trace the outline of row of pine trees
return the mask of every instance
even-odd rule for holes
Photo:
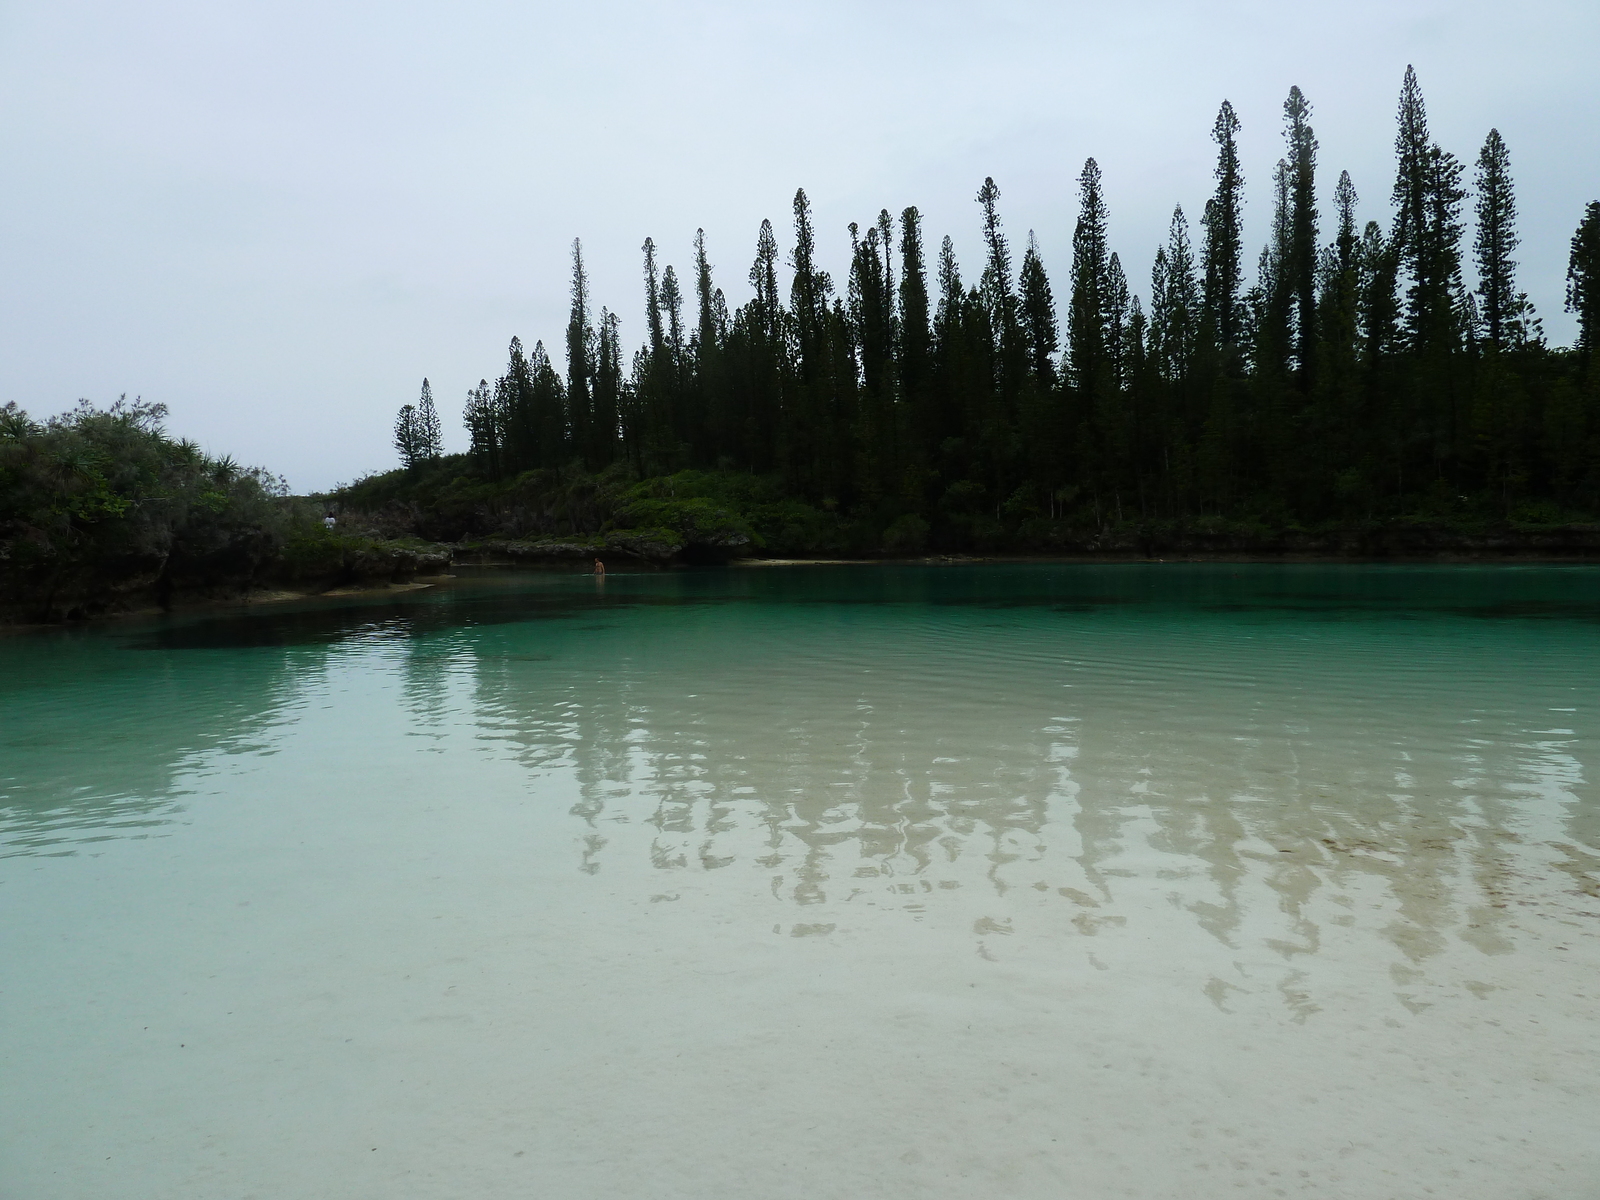
[[[1516,276],[1517,215],[1508,148],[1491,129],[1472,169],[1432,140],[1416,75],[1407,68],[1399,103],[1392,222],[1357,224],[1355,183],[1341,172],[1325,227],[1311,105],[1296,87],[1283,104],[1285,151],[1272,176],[1272,230],[1248,286],[1237,115],[1226,101],[1214,120],[1215,188],[1194,231],[1180,207],[1154,260],[1145,302],[1108,246],[1109,215],[1099,166],[1085,162],[1065,298],[1059,300],[1031,233],[1017,263],[992,178],[978,192],[986,256],[975,281],[963,276],[947,236],[931,256],[917,208],[851,227],[849,276],[837,282],[815,264],[815,230],[804,190],[793,198],[794,246],[783,265],[772,223],[763,220],[748,278],[755,297],[730,312],[699,233],[687,282],[643,243],[647,342],[628,359],[615,312],[594,305],[580,243],[572,244],[571,312],[560,369],[545,346],[512,341],[505,374],[470,391],[465,411],[474,473],[497,480],[538,468],[604,469],[621,461],[641,477],[696,467],[777,475],[791,494],[846,513],[876,507],[1006,521],[1068,517],[1099,522],[1215,515],[1343,521],[1464,508],[1509,515],[1517,506],[1600,513],[1600,202],[1588,206],[1573,242],[1566,297],[1580,324],[1575,348],[1551,349]],[[402,411],[396,442],[408,464],[438,453],[437,421],[430,396]],[[1466,284],[1467,201],[1473,201],[1475,288]]]

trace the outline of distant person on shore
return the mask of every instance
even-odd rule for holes
[[[323,524],[326,530],[330,530],[334,529],[336,525],[336,517],[330,510],[323,519]]]
[[[600,558],[596,557],[594,561],[593,573],[597,576],[603,576],[607,573],[604,563]]]

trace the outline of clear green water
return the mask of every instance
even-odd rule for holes
[[[490,575],[417,592],[5,638],[0,651],[0,1197],[399,1196],[1600,1196],[1600,819],[1593,778],[1600,726],[1600,569],[1145,565],[842,566],[614,576]]]

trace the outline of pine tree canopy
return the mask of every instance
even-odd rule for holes
[[[971,226],[982,258],[964,274],[951,236],[935,237],[914,205],[822,229],[803,188],[792,193],[792,238],[782,248],[772,220],[761,220],[748,273],[749,299],[732,303],[717,285],[704,229],[682,243],[684,274],[652,238],[643,239],[641,347],[628,351],[618,311],[596,305],[580,241],[571,243],[570,309],[562,364],[513,338],[504,372],[467,389],[464,416],[475,477],[511,481],[526,472],[619,471],[641,478],[698,470],[750,473],[836,519],[900,529],[909,543],[968,547],[1047,538],[1067,524],[1269,517],[1278,521],[1370,521],[1428,512],[1600,511],[1600,201],[1587,207],[1572,241],[1566,301],[1579,320],[1574,350],[1547,347],[1517,280],[1517,208],[1509,150],[1491,129],[1472,167],[1433,139],[1417,74],[1406,68],[1397,111],[1395,176],[1387,212],[1365,211],[1348,172],[1323,189],[1311,101],[1294,86],[1281,106],[1283,152],[1265,193],[1270,230],[1248,279],[1242,237],[1245,196],[1237,112],[1223,100],[1209,129],[1216,158],[1198,227],[1175,205],[1164,241],[1132,272],[1114,246],[1106,181],[1094,157],[1078,172],[1071,244],[1058,246],[1067,275],[1059,298],[1033,230],[1015,258],[992,176],[979,186]],[[408,469],[437,460],[444,449],[428,381],[396,418],[394,446]],[[838,285],[821,266],[819,245],[849,252]]]
[[[1578,316],[1578,335],[1575,347],[1591,383],[1600,381],[1596,360],[1600,353],[1600,200],[1589,204],[1578,229],[1572,240],[1567,277],[1566,308]]]

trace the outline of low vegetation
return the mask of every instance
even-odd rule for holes
[[[283,482],[268,472],[204,454],[195,443],[167,435],[162,405],[122,400],[104,409],[85,403],[66,413],[37,422],[13,403],[0,408],[0,621],[50,621],[174,603],[176,599],[229,596],[286,582],[338,583],[361,578],[383,578],[429,565],[427,552],[379,539],[335,533],[322,527],[321,512],[306,499],[290,497]]]

